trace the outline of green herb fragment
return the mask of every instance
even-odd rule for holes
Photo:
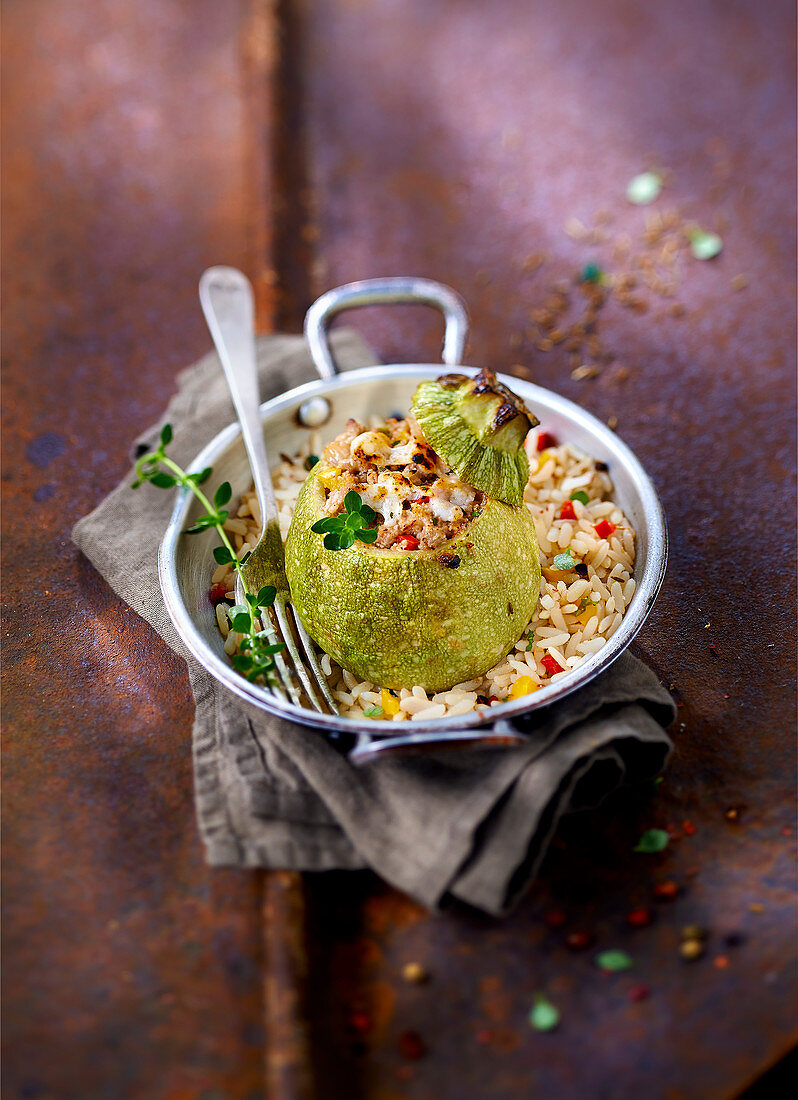
[[[570,551],[567,551],[563,553],[556,555],[553,560],[553,568],[562,571],[574,570],[576,563]]]
[[[344,501],[345,512],[332,517],[326,517],[311,525],[311,531],[325,535],[323,546],[327,549],[335,551],[350,548],[356,540],[371,544],[377,539],[378,530],[370,525],[378,518],[375,510],[362,502],[357,492],[351,490],[346,495]]]
[[[370,718],[374,718],[382,716],[384,712],[382,707],[377,705],[372,705],[364,709],[364,716]]]
[[[634,964],[630,955],[624,951],[619,949],[611,949],[601,953],[596,957],[595,962],[599,968],[608,972],[618,972],[627,970],[632,968]]]
[[[626,194],[628,201],[636,205],[648,205],[657,199],[661,193],[662,183],[661,177],[655,173],[650,171],[636,175],[628,184]]]
[[[723,247],[723,243],[722,239],[718,234],[711,232],[705,232],[701,230],[697,230],[689,234],[690,238],[691,251],[694,257],[699,260],[708,260],[713,258],[719,254]]]
[[[535,1004],[529,1015],[529,1022],[535,1030],[546,1032],[554,1030],[560,1022],[560,1012],[547,998],[544,994],[540,993],[535,996]]]
[[[320,461],[318,456],[314,454],[310,454],[304,461],[304,468],[309,471]]]
[[[572,501],[578,501],[586,506],[589,502],[589,497],[587,493],[582,490],[579,490],[571,494],[570,499]]]
[[[207,467],[198,472],[188,473],[166,455],[166,447],[173,438],[171,426],[167,424],[162,430],[158,447],[153,451],[142,455],[135,463],[136,478],[131,488],[139,488],[146,480],[157,488],[166,489],[179,486],[189,489],[207,511],[198,517],[192,527],[186,530],[184,534],[193,534],[214,528],[224,544],[213,549],[213,557],[219,566],[228,565],[238,576],[244,589],[246,602],[235,606],[227,614],[234,630],[242,635],[238,653],[232,657],[232,666],[250,682],[264,681],[273,684],[275,666],[274,655],[285,647],[282,642],[273,642],[274,631],[258,629],[256,625],[260,608],[270,606],[277,594],[273,586],[263,586],[256,596],[247,590],[242,569],[250,554],[245,554],[239,561],[224,526],[229,514],[223,506],[232,498],[232,489],[228,481],[217,487],[212,503],[200,487],[212,474],[212,467]]]
[[[657,829],[652,829],[645,831],[632,851],[644,853],[655,853],[663,851],[668,846],[669,840],[669,835],[665,830]]]
[[[599,265],[591,261],[585,265],[581,272],[580,281],[584,283],[588,283],[599,284],[603,282],[605,273]]]
[[[525,652],[529,652],[534,649],[535,644],[535,640],[530,638],[525,648]]]

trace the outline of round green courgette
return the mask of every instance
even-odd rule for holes
[[[293,603],[313,639],[340,664],[358,678],[389,688],[422,686],[430,692],[442,691],[488,671],[511,650],[533,615],[540,596],[540,564],[533,520],[525,505],[511,506],[489,498],[482,512],[461,534],[434,550],[384,550],[358,542],[345,550],[327,550],[322,535],[310,531],[313,524],[323,517],[324,489],[312,470],[300,492],[285,546],[286,570]]]

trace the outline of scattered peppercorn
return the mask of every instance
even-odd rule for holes
[[[724,816],[731,823],[737,823],[740,819],[742,811],[742,807],[738,806],[732,806],[725,811]]]
[[[704,940],[707,936],[707,931],[704,927],[697,924],[690,924],[683,927],[681,934],[681,939],[685,941],[688,940]]]
[[[704,944],[699,940],[692,939],[683,941],[680,946],[680,953],[683,959],[687,961],[692,961],[701,957],[704,953]]]
[[[405,981],[412,984],[420,984],[426,981],[429,975],[423,965],[417,962],[410,962],[405,964],[402,970],[402,976]]]
[[[582,931],[576,931],[566,935],[566,943],[569,948],[573,950],[583,950],[588,948],[593,941],[593,936],[589,933]]]
[[[678,884],[672,880],[667,880],[657,883],[654,887],[654,894],[657,899],[662,900],[670,900],[674,899],[679,895],[680,889]]]
[[[607,463],[598,459],[594,464],[596,471],[601,472],[606,472],[609,468]]]
[[[653,915],[650,909],[646,908],[639,908],[631,911],[627,914],[626,919],[627,923],[632,927],[646,927],[651,923]]]
[[[426,1047],[420,1035],[414,1031],[405,1031],[399,1037],[398,1044],[401,1055],[408,1060],[417,1060],[422,1058],[426,1053]]]
[[[631,987],[629,991],[629,997],[632,1002],[640,1002],[647,999],[650,995],[650,988],[644,984],[640,983]]]

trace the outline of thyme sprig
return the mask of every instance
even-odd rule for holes
[[[311,528],[312,532],[325,534],[323,546],[330,550],[348,549],[356,540],[369,544],[374,543],[378,534],[377,529],[371,526],[376,518],[377,513],[368,505],[362,502],[357,492],[350,490],[344,498],[344,512],[332,517],[328,517],[316,522]]]
[[[137,490],[145,481],[164,491],[178,486],[187,488],[197,497],[206,510],[185,533],[195,534],[214,527],[223,543],[213,549],[213,556],[218,565],[230,565],[241,581],[245,602],[231,607],[227,613],[233,630],[243,635],[238,652],[232,659],[233,665],[250,683],[262,679],[271,684],[274,680],[274,655],[284,648],[283,643],[274,641],[275,633],[271,627],[260,628],[268,622],[268,608],[273,604],[276,594],[275,586],[265,585],[256,593],[249,592],[243,573],[243,567],[249,556],[249,552],[239,560],[224,527],[230,513],[225,507],[231,500],[232,488],[229,482],[224,482],[217,488],[212,501],[200,487],[212,476],[212,466],[193,473],[186,472],[165,453],[173,437],[172,425],[166,424],[162,430],[158,447],[154,451],[143,454],[135,463],[136,478],[131,487]]]

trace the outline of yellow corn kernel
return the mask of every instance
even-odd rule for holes
[[[512,700],[539,690],[540,685],[533,680],[532,677],[524,675],[518,678],[513,684],[510,689],[508,698]]]
[[[321,470],[317,475],[318,479],[324,487],[330,490],[334,489],[337,482],[340,476],[340,471],[332,467],[328,467]]]
[[[577,616],[577,620],[584,626],[586,626],[591,618],[597,615],[596,605],[590,601],[583,611]]]
[[[381,689],[381,706],[386,717],[393,717],[399,712],[399,700],[386,689]]]
[[[549,451],[544,451],[539,454],[537,469],[536,467],[535,473],[539,472],[545,464],[549,459],[554,457]]]

